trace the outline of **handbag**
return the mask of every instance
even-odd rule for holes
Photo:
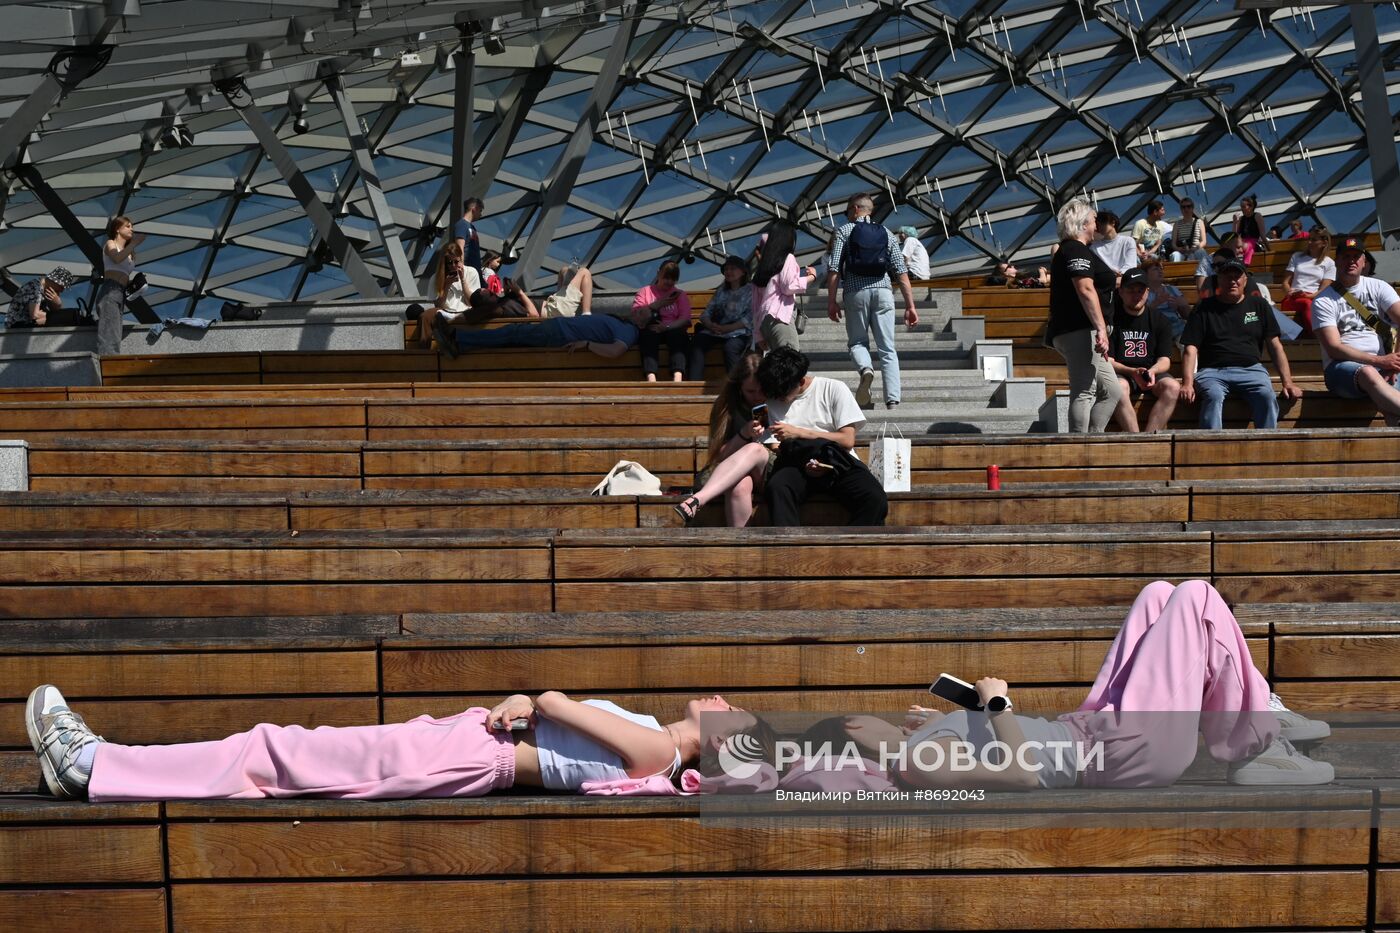
[[[636,461],[623,460],[618,462],[592,491],[591,495],[597,496],[608,495],[662,495],[660,479]]]
[[[879,480],[886,492],[905,492],[911,490],[911,469],[912,447],[911,441],[904,437],[898,426],[885,423],[881,428],[875,439],[871,442],[866,460],[871,473]],[[889,433],[891,429],[899,436],[894,436]]]
[[[808,319],[804,311],[800,308],[795,311],[793,322],[794,329],[799,336],[804,334],[807,327]]]

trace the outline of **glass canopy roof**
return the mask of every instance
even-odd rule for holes
[[[1189,197],[1220,232],[1242,196],[1254,192],[1270,225],[1301,216],[1339,230],[1374,229],[1376,221],[1349,15],[1345,6],[1255,12],[1214,0],[935,0],[786,0],[547,4],[405,0],[57,0],[4,4],[5,34],[0,36],[0,119],[9,119],[40,81],[54,51],[90,40],[105,25],[112,61],[49,111],[20,153],[95,235],[115,212],[129,214],[149,237],[137,257],[153,285],[148,299],[162,315],[211,314],[222,302],[353,297],[349,278],[317,248],[318,236],[287,182],[212,82],[240,73],[298,166],[374,274],[390,289],[390,262],[340,112],[319,77],[340,73],[387,199],[391,225],[417,275],[423,276],[448,226],[458,20],[476,18],[472,145],[489,186],[480,231],[486,248],[524,248],[541,223],[542,207],[595,85],[605,85],[607,52],[630,36],[621,75],[584,147],[576,181],[531,277],[537,283],[569,261],[587,263],[604,287],[629,288],[649,281],[662,258],[695,256],[682,279],[698,286],[718,281],[713,263],[724,251],[746,253],[775,216],[799,223],[802,259],[816,256],[850,193],[876,192],[878,219],[919,229],[937,274],[986,266],[993,258],[1044,259],[1054,235],[1053,209],[1080,192],[1129,221],[1151,200]],[[0,266],[16,281],[64,263],[86,270],[86,260],[22,176],[0,174]],[[1382,56],[1389,68],[1400,59],[1400,12],[1382,3],[1375,8]]]

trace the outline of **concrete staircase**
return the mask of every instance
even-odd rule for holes
[[[1000,368],[995,360],[989,366],[993,373],[1012,373],[1009,341],[983,341],[979,318],[962,318],[959,292],[941,291],[919,296],[920,325],[911,330],[900,323],[896,330],[896,345],[900,358],[902,402],[898,408],[888,412],[883,405],[883,380],[877,364],[872,392],[874,406],[862,435],[875,434],[883,424],[897,425],[905,435],[976,433],[1025,433],[1037,429],[1040,405],[1045,400],[1043,379],[986,378],[982,365],[988,357],[1004,357]],[[826,296],[807,297],[808,326],[800,344],[812,362],[812,372],[844,381],[854,392],[859,380],[848,353],[845,324],[830,321],[826,314]]]

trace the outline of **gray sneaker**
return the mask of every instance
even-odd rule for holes
[[[41,685],[30,693],[26,707],[26,723],[29,739],[39,759],[45,782],[53,795],[60,798],[79,798],[85,795],[91,772],[78,764],[80,754],[88,745],[106,740],[93,734],[81,716],[70,709],[60,691],[52,685]]]
[[[1279,721],[1281,729],[1280,734],[1282,738],[1294,743],[1319,741],[1331,735],[1330,726],[1325,722],[1309,719],[1300,714],[1290,710],[1276,693],[1271,693],[1269,699],[1269,710],[1274,712]]]
[[[1316,761],[1297,751],[1288,739],[1280,737],[1261,753],[1246,761],[1233,763],[1229,766],[1227,780],[1231,785],[1258,786],[1307,785],[1318,785],[1332,782],[1335,776],[1333,767],[1330,763]]]
[[[869,368],[860,369],[858,388],[855,393],[855,399],[860,408],[867,409],[873,407],[871,392],[874,376],[873,370]]]

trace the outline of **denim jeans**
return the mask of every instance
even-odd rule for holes
[[[560,318],[551,318],[539,323],[509,324],[496,328],[467,331],[457,330],[455,336],[460,347],[466,350],[505,347],[561,347],[566,343],[565,336],[559,324]]]
[[[1251,411],[1251,415],[1255,428],[1276,428],[1278,409],[1277,398],[1268,372],[1260,362],[1248,367],[1227,367],[1202,369],[1197,372],[1195,382],[1199,412],[1199,427],[1207,429],[1220,429],[1222,425],[1222,411],[1226,397],[1236,392],[1243,393]]]
[[[852,292],[843,289],[843,301],[849,353],[858,371],[872,367],[869,334],[873,330],[886,403],[901,401],[899,360],[895,347],[895,307],[892,289],[873,287]]]

